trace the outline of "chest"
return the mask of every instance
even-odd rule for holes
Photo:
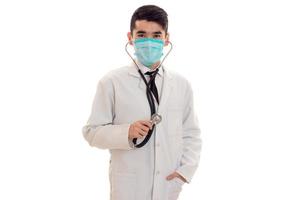
[[[146,94],[146,88],[145,84],[142,79],[135,78],[129,80],[119,81],[115,83],[114,88],[114,121],[117,123],[129,123],[137,120],[144,119],[149,119],[151,115],[150,108]],[[168,112],[169,108],[174,109],[174,108],[181,109],[183,104],[183,99],[182,95],[184,91],[172,84],[163,81],[158,79],[157,87],[161,99],[160,108],[159,110],[162,112]]]

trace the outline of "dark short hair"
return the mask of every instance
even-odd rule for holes
[[[130,26],[130,30],[132,34],[134,27],[135,29],[135,22],[138,20],[145,20],[158,23],[158,24],[162,26],[162,27],[165,31],[167,34],[168,26],[168,15],[166,12],[166,11],[159,7],[154,5],[144,5],[135,10],[135,11],[132,16]]]

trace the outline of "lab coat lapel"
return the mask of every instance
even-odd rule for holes
[[[164,71],[164,75],[163,73],[164,78],[162,87],[162,92],[160,102],[157,113],[162,113],[167,106],[168,99],[171,92],[173,88],[173,81],[172,76],[167,69],[163,66],[162,67]]]
[[[160,100],[160,104],[158,108],[158,113],[162,113],[165,108],[168,101],[168,98],[173,88],[173,81],[172,76],[166,68],[167,67],[162,66],[163,71],[164,69],[163,79],[162,92]],[[146,86],[144,82],[136,68],[136,67],[133,62],[133,64],[130,65],[129,70],[129,75],[133,76],[134,77],[139,78],[139,88],[144,91],[146,90]]]
[[[139,78],[139,88],[143,90],[146,90],[146,86],[137,69],[134,63],[133,63],[129,66],[129,70],[128,74],[136,78]]]

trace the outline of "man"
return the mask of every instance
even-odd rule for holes
[[[193,105],[193,96],[191,86],[186,79],[164,67],[160,67],[163,47],[169,45],[168,21],[167,14],[162,8],[152,5],[139,7],[134,13],[131,20],[131,29],[128,35],[129,44],[134,47],[136,57],[130,65],[113,70],[107,74],[98,82],[97,91],[93,102],[92,111],[87,124],[82,129],[84,137],[91,146],[103,149],[109,149],[111,155],[110,168],[111,200],[173,200],[177,199],[184,183],[190,183],[198,165],[201,147],[200,131]],[[161,118],[161,122],[156,123],[150,119],[154,111],[149,109],[149,100],[146,95],[150,93],[155,103],[156,112]],[[142,146],[137,146],[148,137],[149,141]]]

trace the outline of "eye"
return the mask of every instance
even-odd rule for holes
[[[161,38],[161,35],[159,34],[157,34],[152,37],[154,38]]]
[[[143,34],[137,34],[137,37],[142,38],[146,36]]]

